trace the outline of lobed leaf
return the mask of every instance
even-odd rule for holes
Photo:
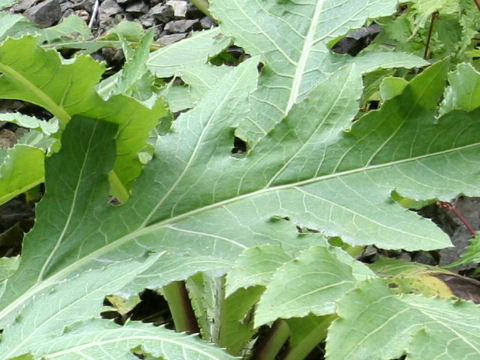
[[[387,360],[407,355],[408,360],[443,359],[477,359],[480,354],[479,320],[480,314],[480,307],[472,303],[461,301],[456,302],[411,295],[394,295],[382,280],[373,280],[365,282],[338,302],[337,313],[339,317],[330,327],[327,342],[327,360],[347,359],[358,360]]]
[[[274,274],[258,304],[255,317],[255,328],[279,318],[303,317],[311,313],[317,315],[327,315],[335,313],[335,302],[346,292],[355,286],[355,278],[352,273],[352,265],[343,263],[335,254],[338,249],[325,247],[313,247],[304,251],[297,257],[281,266]]]
[[[264,65],[259,88],[252,97],[252,112],[249,117],[237,130],[237,134],[243,139],[255,144],[270,131],[283,117],[287,115],[294,105],[307,97],[310,91],[342,65],[354,63],[358,65],[358,71],[366,72],[374,70],[379,67],[411,67],[428,65],[425,61],[417,57],[405,54],[374,53],[356,58],[334,55],[327,46],[331,41],[353,29],[361,27],[367,19],[392,14],[396,9],[397,1],[391,0],[379,2],[368,0],[339,2],[323,0],[292,2],[235,0],[227,2],[212,0],[210,8],[213,16],[221,20],[220,27],[222,33],[235,39],[235,43],[245,49],[248,54],[261,56],[261,61]]]

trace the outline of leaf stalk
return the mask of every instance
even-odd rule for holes
[[[175,281],[168,285],[163,287],[163,294],[168,303],[173,319],[176,331],[178,332],[197,333],[200,331],[189,299],[187,290],[184,281]]]

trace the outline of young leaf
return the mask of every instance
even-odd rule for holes
[[[155,99],[153,91],[153,84],[154,80],[152,75],[149,71],[145,64],[149,56],[154,34],[151,30],[142,37],[137,49],[131,49],[127,41],[121,35],[123,51],[127,58],[122,71],[108,78],[99,84],[98,91],[101,96],[105,99],[109,98],[113,95],[124,94],[129,95],[141,101],[145,101],[151,98]]]
[[[414,295],[394,295],[382,280],[371,280],[362,284],[339,301],[337,306],[339,319],[335,320],[329,330],[327,341],[327,359],[332,360],[388,360],[408,355],[408,359],[417,360],[444,359],[477,359],[480,355],[479,323],[480,307],[472,303],[461,301],[454,302]]]
[[[68,38],[72,38],[77,41],[86,40],[92,36],[90,29],[87,25],[84,20],[74,14],[62,20],[58,25],[39,30],[39,34],[41,35],[40,41],[41,43],[46,42],[51,44],[57,41],[64,41]]]

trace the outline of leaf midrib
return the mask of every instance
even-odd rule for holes
[[[20,83],[21,86],[27,89],[29,93],[34,94],[44,104],[36,104],[39,105],[45,105],[45,108],[53,114],[64,123],[70,120],[70,115],[50,97],[43,91],[37,86],[21,74],[11,67],[5,64],[0,63],[0,72],[4,73],[4,76],[8,75]]]
[[[255,196],[307,185],[318,182],[340,177],[361,173],[365,171],[376,170],[392,166],[404,164],[431,157],[444,155],[450,153],[480,146],[480,142],[442,151],[428,154],[406,159],[398,160],[382,164],[369,166],[316,177],[309,179],[300,181],[293,183],[264,188],[234,197],[212,204],[207,205],[167,219],[154,224],[141,227],[134,231],[117,239],[112,241],[105,246],[96,250],[68,266],[46,279],[41,283],[33,286],[13,302],[3,309],[0,313],[0,319],[19,306],[37,293],[63,279],[91,261],[116,248],[140,236],[154,232],[163,227],[182,220],[191,216],[220,207]]]

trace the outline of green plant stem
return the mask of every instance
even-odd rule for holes
[[[57,117],[61,123],[66,124],[70,120],[71,116],[67,113],[63,107],[59,105],[48,95],[40,88],[32,82],[22,74],[18,72],[12,67],[5,64],[0,64],[0,73],[9,78],[14,79],[12,81],[22,85],[23,89],[27,91],[31,94],[36,96],[40,101],[40,103],[35,105],[43,104],[39,106],[41,106]]]
[[[168,303],[173,319],[176,331],[179,332],[196,333],[200,332],[198,326],[185,285],[185,281],[176,281],[163,287],[163,294]]]
[[[209,7],[209,5],[208,0],[191,0],[191,4],[192,3],[201,11],[206,15],[210,17],[211,17],[211,14],[208,9]]]
[[[255,353],[252,358],[252,360],[274,360],[278,354],[280,350],[290,335],[290,329],[286,321],[282,320],[276,320],[273,325],[271,330],[267,338],[261,345],[259,349]]]
[[[298,360],[305,359],[316,346],[322,341],[326,338],[328,328],[333,320],[335,319],[335,315],[323,316],[321,323],[320,321],[317,326],[306,336],[298,343],[294,346],[288,349],[287,353],[283,360]]]

